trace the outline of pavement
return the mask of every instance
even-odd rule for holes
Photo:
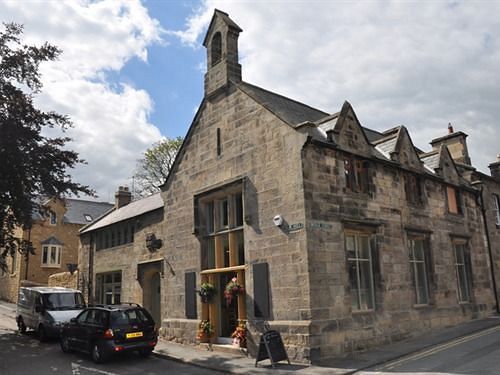
[[[201,368],[205,368],[231,374],[262,374],[266,373],[285,374],[352,374],[418,353],[432,347],[500,325],[500,316],[495,315],[488,318],[480,319],[467,322],[451,327],[431,331],[419,336],[366,351],[344,358],[329,361],[317,366],[295,363],[289,364],[285,361],[279,362],[273,369],[269,360],[261,361],[255,368],[255,359],[247,357],[245,353],[236,349],[229,349],[225,346],[202,344],[197,346],[191,345],[184,345],[160,339],[153,353],[157,356],[184,363]],[[15,313],[15,305],[0,300],[0,314],[12,318]]]
[[[319,366],[315,366],[296,363],[289,365],[284,361],[276,364],[276,368],[272,368],[269,360],[259,361],[259,367],[255,368],[255,359],[249,358],[241,354],[236,354],[220,351],[214,345],[214,351],[207,350],[207,345],[203,344],[198,347],[178,344],[163,340],[160,340],[155,350],[155,354],[173,360],[179,361],[196,366],[233,374],[260,374],[264,373],[289,374],[352,374],[415,354],[446,342],[470,335],[500,325],[500,316],[493,316],[488,318],[471,321],[447,328],[432,331],[420,336],[355,354],[346,358],[337,359],[323,363]]]

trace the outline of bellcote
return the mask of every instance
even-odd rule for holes
[[[213,16],[203,43],[203,45],[207,50],[207,70],[204,81],[205,93],[205,97],[210,96],[227,87],[230,82],[235,83],[241,82],[241,66],[238,62],[238,40],[239,34],[242,30],[236,23],[229,18],[228,14],[216,9]]]

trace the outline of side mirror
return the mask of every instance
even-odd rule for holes
[[[71,324],[77,324],[77,319],[75,318],[71,318],[70,321]]]
[[[36,305],[35,307],[35,311],[36,313],[40,313],[43,312],[43,307],[40,305]]]

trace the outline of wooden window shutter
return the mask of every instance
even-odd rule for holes
[[[449,212],[454,213],[459,213],[458,208],[457,196],[456,194],[457,192],[455,188],[450,186],[447,186],[447,192],[448,208]]]
[[[191,319],[197,319],[196,293],[196,272],[186,272],[185,275],[185,304],[186,318]]]
[[[269,280],[268,263],[259,263],[253,265],[253,276],[254,298],[254,316],[257,318],[264,318],[266,319],[270,317],[269,285]]]

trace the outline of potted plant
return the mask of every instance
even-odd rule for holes
[[[226,301],[227,306],[231,305],[232,302],[234,298],[240,294],[244,293],[245,291],[244,287],[239,284],[236,277],[233,277],[228,283],[225,288],[224,293],[224,297]]]
[[[231,335],[233,339],[232,343],[236,346],[242,348],[246,348],[246,325],[243,321],[243,323],[239,323],[235,330]]]
[[[202,320],[199,325],[198,329],[197,338],[201,343],[206,342],[210,342],[210,340],[214,332],[213,326],[212,325],[209,320]]]
[[[197,293],[200,295],[202,303],[210,303],[216,293],[216,289],[213,284],[206,282],[205,282],[201,284],[200,289]]]

